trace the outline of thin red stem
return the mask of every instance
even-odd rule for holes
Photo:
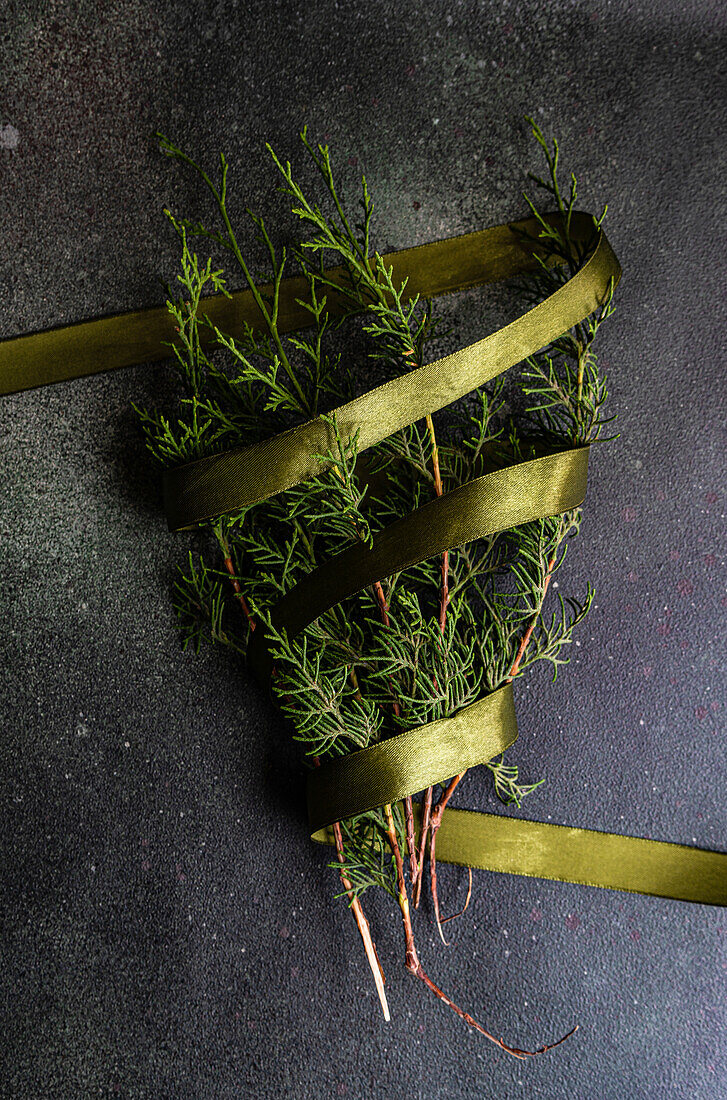
[[[430,785],[424,796],[417,876],[412,879],[414,906],[419,907],[424,871],[424,860],[428,833],[430,828],[433,789]],[[440,632],[444,635],[446,624],[446,615],[449,602],[449,551],[445,550],[442,555],[441,564],[441,583],[438,621]],[[432,445],[432,462],[435,493],[437,497],[441,497],[444,491],[439,460],[438,446],[432,416],[427,414],[426,422]],[[432,866],[430,857],[431,887],[435,913],[440,934],[443,939],[439,917],[439,905],[437,891],[436,868]]]
[[[446,923],[464,914],[469,906],[471,898],[473,881],[472,868],[468,866],[468,872],[469,876],[468,889],[464,905],[462,909],[442,919],[441,924]]]
[[[467,772],[464,772],[452,778],[442,794],[437,805],[432,812],[430,822],[430,873],[435,916],[441,939],[446,943],[442,932],[436,882],[436,834],[440,826],[445,809],[454,791]],[[529,624],[519,644],[516,655],[505,683],[510,683],[516,675],[533,633],[540,611],[539,609]],[[544,579],[541,600],[541,609],[551,580],[557,557],[557,548],[549,561]]]
[[[416,846],[413,812],[413,805],[411,796],[406,796],[404,800],[407,846],[408,852],[411,882],[415,882],[419,873]],[[384,625],[388,627],[390,623],[387,604],[383,587],[380,581],[374,581],[373,590],[379,609],[380,616]],[[401,713],[400,703],[394,698],[392,702],[392,710],[398,718]]]
[[[239,582],[232,559],[229,544],[225,538],[218,535],[218,540],[222,548],[224,565],[229,575],[230,582],[240,606],[251,630],[255,630],[255,622],[253,621],[250,609]]]
[[[512,681],[517,673],[521,662],[530,640],[540,612],[533,617],[533,618],[521,640],[516,656],[508,676],[505,682],[508,683]],[[553,572],[556,560],[557,549],[550,561],[549,561],[546,575],[544,579],[542,596],[541,601],[541,607],[548,589]]]
[[[553,1043],[544,1045],[534,1050],[523,1049],[509,1046],[502,1038],[497,1038],[490,1033],[469,1014],[451,1000],[429,977],[420,965],[415,973],[436,996],[470,1026],[476,1030],[509,1055],[522,1060],[542,1054],[553,1049],[567,1040],[578,1030],[579,1025],[575,1025],[568,1033]]]
[[[454,1002],[436,985],[423,968],[419,959],[414,939],[407,891],[404,873],[404,866],[398,841],[391,806],[387,804],[384,808],[387,826],[386,831],[395,861],[398,889],[398,897],[404,929],[406,948],[406,968],[427,986],[431,992],[466,1023],[504,1051],[512,1056],[522,1060],[550,1050],[563,1042],[577,1030],[578,1025],[556,1042],[531,1051],[519,1048],[511,1047],[501,1038],[497,1038],[490,1033],[469,1014]]]

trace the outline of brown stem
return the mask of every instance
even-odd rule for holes
[[[387,825],[387,835],[394,857],[397,873],[398,897],[404,929],[406,948],[406,968],[427,986],[432,993],[469,1025],[507,1053],[521,1060],[546,1052],[563,1042],[578,1029],[578,1025],[555,1043],[546,1045],[533,1051],[511,1047],[491,1034],[469,1014],[451,1000],[433,981],[424,970],[419,959],[414,939],[402,858],[390,804],[384,806]]]
[[[437,892],[436,861],[436,834],[440,826],[445,808],[455,789],[467,772],[463,772],[452,779],[444,791],[431,815],[430,826],[430,871],[432,895],[436,920],[441,939],[446,943],[441,928],[440,910]],[[528,626],[520,642],[516,655],[505,683],[511,683],[517,673],[530,640],[540,612],[539,609]],[[542,607],[552,576],[557,556],[557,547],[547,566],[540,603]]]
[[[438,894],[436,860],[436,839],[445,808],[455,789],[466,773],[466,771],[452,778],[440,797],[437,805],[432,812],[430,823],[430,884],[436,924],[443,944],[448,945],[443,933]]]
[[[424,872],[424,864],[426,845],[430,822],[433,797],[433,789],[430,785],[425,792],[423,802],[421,829],[418,859],[418,874],[416,880],[412,885],[412,895],[415,908],[419,908]]]
[[[446,622],[446,613],[449,601],[448,569],[449,563],[449,551],[445,550],[442,555],[441,574],[442,578],[439,617],[439,624],[441,633],[444,634]]]
[[[224,564],[229,576],[230,582],[239,603],[251,630],[255,630],[255,624],[252,618],[250,609],[239,583],[232,559],[229,544],[223,536],[217,535],[222,549]]]
[[[410,877],[412,881],[416,881],[419,876],[419,867],[414,826],[413,803],[411,795],[404,798],[404,806],[406,829],[407,848],[409,859],[409,865]]]
[[[412,880],[414,905],[418,908],[420,902],[422,883],[424,872],[424,858],[429,827],[434,788],[430,787],[425,792],[424,799],[417,874]],[[449,599],[449,551],[445,550],[442,555],[441,566],[441,583],[438,621],[441,633],[444,634],[446,623],[446,616]],[[432,445],[432,459],[435,493],[437,497],[442,497],[443,491],[438,446],[432,417],[429,413],[425,418]],[[438,913],[439,909],[436,891],[436,869],[432,881],[432,891],[437,919],[439,926]]]
[[[411,881],[415,883],[419,872],[416,847],[413,812],[413,805],[411,796],[407,796],[404,800],[407,846]],[[381,581],[375,581],[373,585],[374,594],[379,608],[380,616],[384,625],[388,627],[390,623],[388,612],[388,607]],[[393,698],[392,708],[395,715],[400,717],[401,711],[399,702]]]
[[[538,612],[533,618],[521,640],[516,656],[508,676],[505,682],[507,683],[512,682],[519,668],[523,656],[527,648],[540,612]],[[548,569],[544,580],[541,601],[541,608],[546,595],[552,575],[556,560],[557,547],[556,552],[550,560],[548,564]]]
[[[467,869],[469,874],[468,889],[464,905],[462,909],[442,919],[440,924],[443,924],[457,918],[465,913],[470,903],[471,898],[473,881],[472,869],[469,865]]]
[[[383,806],[387,825],[386,832],[395,861],[398,889],[398,901],[402,915],[406,947],[405,964],[407,969],[415,974],[420,965],[414,939],[408,895],[404,873],[404,865],[396,833],[396,830],[390,803]]]
[[[544,1045],[534,1050],[530,1050],[512,1047],[506,1044],[502,1038],[496,1038],[490,1033],[470,1015],[452,1001],[429,977],[420,965],[415,973],[436,996],[470,1026],[483,1035],[506,1053],[521,1060],[536,1056],[553,1049],[565,1041],[578,1030],[579,1025],[575,1025],[569,1032],[554,1043]]]
[[[351,884],[342,867],[340,874],[341,882],[348,895],[350,906],[363,941],[366,954],[374,979],[385,1020],[390,1022],[390,1013],[384,987],[385,979],[373,939],[371,935],[369,923],[364,913],[359,899],[355,895]],[[336,822],[333,827],[339,864],[345,865],[343,842],[340,823]]]
[[[438,893],[437,867],[436,860],[436,844],[438,828],[432,825],[429,842],[429,859],[430,887],[434,909],[435,920],[440,938],[445,946],[450,945],[443,934]]]
[[[454,791],[466,774],[466,770],[452,778],[447,786],[442,793],[437,805],[432,812],[431,823],[432,828],[439,829],[445,808]]]
[[[378,580],[373,583],[374,593],[379,607],[380,615],[383,623],[386,627],[390,627],[390,621],[388,613],[388,607],[381,582]]]

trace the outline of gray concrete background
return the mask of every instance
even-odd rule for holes
[[[427,912],[417,922],[423,958],[436,979],[498,1033],[525,1046],[548,1040],[579,1021],[579,1035],[557,1051],[524,1066],[498,1052],[425,994],[404,971],[397,915],[385,900],[369,906],[395,1018],[384,1025],[352,925],[321,852],[305,836],[302,769],[286,728],[239,665],[216,652],[181,654],[168,594],[173,572],[193,540],[165,532],[157,483],[136,432],[130,401],[155,402],[169,392],[168,369],[157,364],[3,399],[0,525],[3,891],[3,1095],[20,1098],[123,1097],[183,1100],[243,1097],[460,1098],[713,1098],[725,1096],[725,918],[719,909],[478,872],[470,913],[457,924],[449,950],[436,943]],[[598,599],[573,660],[554,686],[543,672],[520,685],[518,760],[526,777],[548,779],[523,809],[524,816],[724,849],[725,390],[724,385],[725,13],[711,2],[331,3],[34,3],[6,3],[0,16],[1,334],[10,335],[162,300],[161,279],[175,275],[176,247],[160,210],[205,211],[196,185],[159,155],[148,135],[161,128],[209,163],[222,147],[233,165],[233,209],[250,206],[287,234],[291,228],[263,142],[302,165],[298,129],[331,143],[345,192],[355,199],[362,169],[377,201],[377,247],[401,247],[503,221],[524,210],[519,194],[534,154],[522,118],[527,111],[560,138],[588,209],[609,200],[608,233],[625,269],[616,315],[601,340],[622,437],[595,455],[583,529],[568,566],[569,591],[595,580]],[[501,323],[485,291],[447,303],[462,344]],[[458,804],[496,809],[483,777],[474,774]],[[447,909],[464,897],[462,873],[442,871]]]

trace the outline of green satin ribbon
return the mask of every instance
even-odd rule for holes
[[[488,337],[381,385],[335,410],[339,432],[344,439],[358,431],[358,449],[363,451],[410,424],[454,402],[542,348],[597,309],[611,285],[620,279],[621,268],[602,231],[598,233],[592,255],[570,280],[541,303]],[[179,530],[266,499],[320,472],[325,464],[315,456],[335,451],[335,440],[330,422],[319,417],[257,444],[194,461],[164,472],[165,506],[170,529]],[[516,244],[517,237],[506,225],[387,255],[383,260],[394,269],[397,280],[407,279],[407,294],[418,292],[432,296],[509,277],[538,268],[533,252]],[[570,228],[575,239],[588,240],[593,234],[593,221],[587,214],[575,213]],[[291,290],[281,283],[281,309],[288,306]],[[516,225],[533,233],[538,226],[531,218]],[[459,265],[462,269],[461,281],[455,278]],[[334,312],[340,305],[333,301],[330,306]]]
[[[437,858],[453,863],[485,869],[720,906],[727,906],[727,855],[689,846],[560,825],[459,810],[446,810],[437,839]]]
[[[0,340],[0,396],[123,367],[170,358],[167,345],[175,341],[174,320],[165,306],[115,314],[93,320]],[[532,255],[518,244],[509,224],[382,255],[387,268],[391,266],[395,282],[408,278],[407,290],[410,295],[454,292],[501,279],[506,268],[510,276],[534,270],[538,266]],[[242,336],[246,323],[261,331],[265,323],[249,288],[233,293],[230,298],[216,294],[202,299],[202,312],[227,335]],[[308,283],[304,276],[293,276],[282,280],[277,327],[282,334],[306,327],[311,321],[311,314],[299,302],[308,298]],[[333,315],[340,315],[347,307],[342,297],[338,301],[333,292],[328,295],[327,310]],[[347,275],[342,267],[333,267],[325,273],[331,279],[344,285]],[[512,227],[532,231],[537,230],[533,218],[511,223]],[[202,328],[199,334],[202,344],[213,341],[214,333]],[[259,285],[261,296],[272,294],[273,283]],[[582,219],[588,216],[574,213],[574,218]]]
[[[507,684],[457,712],[453,717],[432,722],[397,735],[370,747],[324,763],[309,774],[308,805],[309,823],[316,839],[327,839],[326,828],[336,822],[402,799],[450,778],[467,768],[487,762],[513,744],[517,737],[517,725],[511,684]]]
[[[478,869],[611,889],[717,906],[727,906],[726,857],[724,853],[678,844],[484,813],[446,808],[437,837],[437,860]],[[324,828],[314,834],[313,839],[322,843],[334,844],[334,837]],[[419,827],[420,807],[414,803],[415,827]]]
[[[537,458],[483,476],[433,501],[379,533],[371,550],[355,545],[303,579],[273,610],[273,624],[293,635],[327,609],[371,582],[447,549],[527,521],[578,507],[586,491],[587,446]],[[718,905],[727,905],[727,854],[680,845],[447,808],[438,837],[438,858],[445,862]],[[572,278],[541,304],[485,339],[376,388],[335,411],[342,437],[358,432],[361,451],[461,397],[539,349],[597,309],[620,276],[620,265],[600,229],[589,258]],[[324,765],[309,776],[309,814],[314,840],[331,841],[327,828],[333,822],[409,795],[495,757],[517,737],[511,686],[506,685],[449,718],[425,725]],[[321,471],[320,455],[335,447],[329,424],[318,418],[251,447],[239,448],[164,472],[165,507],[170,528],[178,530],[265,499]],[[0,395],[168,356],[164,343],[174,341],[173,323],[166,308],[154,308],[0,341]],[[407,278],[407,294],[429,297],[485,284],[537,269],[535,254],[511,229],[538,230],[533,218],[388,254],[383,258],[398,283]],[[265,323],[249,290],[203,300],[203,312],[224,331],[235,336],[248,324],[259,330]],[[310,315],[297,300],[307,297],[307,281],[293,276],[281,284],[278,330],[285,333],[310,324]],[[269,672],[270,658],[260,629],[253,636],[249,653],[260,674]],[[575,212],[571,234],[585,242],[594,232],[590,216]],[[327,307],[334,316],[349,308],[331,292]],[[327,272],[339,284],[347,277],[340,267]]]
[[[576,508],[585,498],[589,447],[585,446],[522,462],[487,474],[434,499],[386,528],[376,536],[371,549],[361,543],[354,544],[307,575],[277,603],[271,614],[271,623],[277,631],[285,630],[289,638],[298,633],[325,611],[370,584],[443,552],[520,524]],[[270,653],[262,631],[257,630],[248,644],[248,660],[261,679],[268,677],[272,668]]]

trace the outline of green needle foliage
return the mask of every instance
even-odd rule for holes
[[[325,472],[262,503],[206,524],[210,549],[181,568],[173,596],[184,646],[215,642],[245,653],[251,622],[270,633],[275,664],[273,690],[309,763],[361,749],[400,730],[448,716],[510,679],[544,661],[556,677],[594,597],[590,584],[582,595],[552,598],[551,578],[559,571],[580,524],[580,510],[526,524],[448,553],[446,614],[442,614],[442,559],[415,565],[329,610],[293,641],[271,629],[269,611],[304,575],[354,541],[370,544],[378,530],[434,497],[439,475],[444,493],[488,471],[548,450],[602,439],[607,384],[593,349],[596,334],[613,309],[610,295],[601,310],[525,361],[517,376],[523,408],[517,415],[507,410],[505,382],[499,378],[447,413],[441,424],[415,423],[359,456],[357,438],[342,438],[333,419],[335,443]],[[171,348],[182,392],[174,410],[137,409],[149,449],[159,465],[170,466],[253,442],[325,412],[357,394],[342,351],[352,331],[388,378],[424,362],[428,345],[444,333],[431,301],[408,297],[371,243],[373,203],[364,177],[356,214],[348,211],[335,183],[328,146],[310,144],[305,128],[299,136],[320,182],[316,197],[304,192],[291,167],[267,147],[282,179],[281,191],[298,219],[302,238],[293,248],[276,248],[262,219],[246,211],[269,262],[269,274],[258,282],[245,261],[227,206],[228,164],[222,155],[217,181],[161,134],[161,151],[195,171],[216,203],[219,223],[215,228],[165,211],[182,247],[178,287],[167,303],[180,336]],[[588,241],[577,249],[568,232],[578,188],[572,175],[565,196],[558,182],[558,150],[529,119],[546,161],[545,177],[531,176],[536,195],[525,200],[538,221],[541,269],[519,286],[524,310],[567,280],[589,255]],[[396,896],[397,880],[382,809],[341,823],[346,874],[355,896],[376,885]],[[250,288],[265,320],[264,332],[247,329],[237,338],[221,331],[205,317],[205,294],[228,294],[226,270],[193,251],[196,237],[233,267],[233,278]],[[304,275],[308,288],[309,328],[287,336],[277,331],[280,281],[292,272]],[[517,805],[538,783],[522,784],[517,767],[502,759],[488,763],[498,798]],[[332,288],[351,308],[333,319],[325,309]],[[541,208],[563,212],[564,225],[556,229],[542,217]],[[404,812],[396,805],[394,819],[402,850],[405,845]],[[331,282],[324,270],[338,264],[346,271],[344,285]]]

